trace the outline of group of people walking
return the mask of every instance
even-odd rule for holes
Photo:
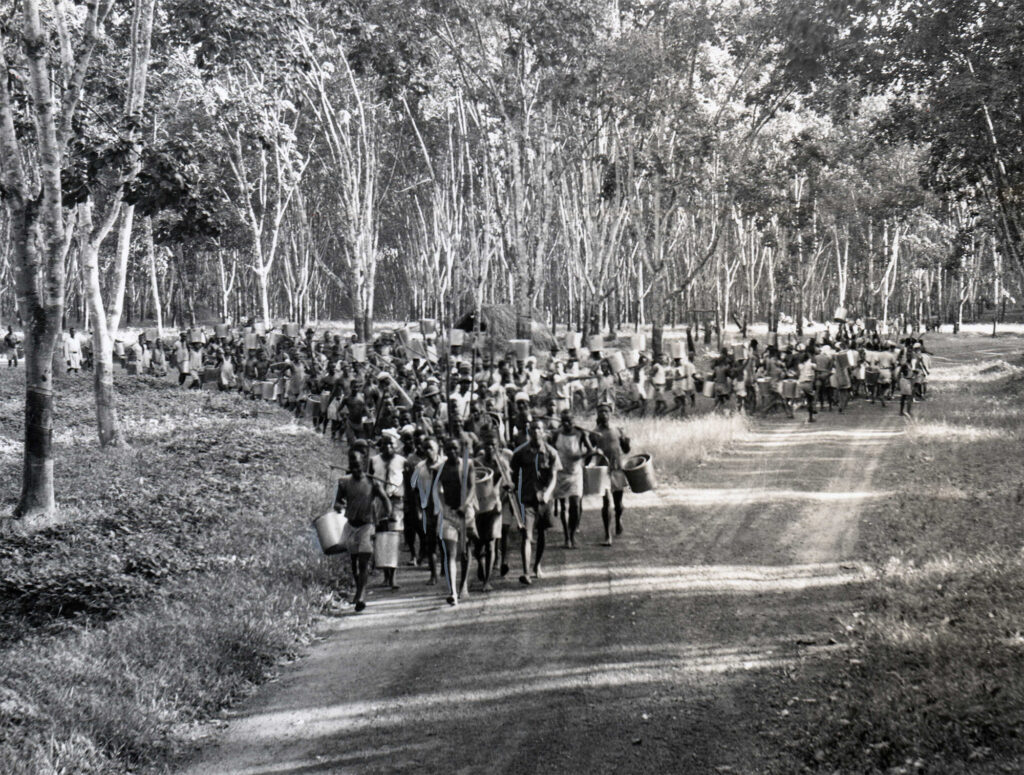
[[[353,604],[362,611],[376,535],[391,534],[408,552],[408,566],[426,570],[426,584],[444,583],[447,601],[454,606],[469,591],[473,559],[480,590],[486,592],[515,565],[509,546],[518,540],[519,582],[527,586],[542,578],[548,531],[561,526],[564,548],[577,548],[581,532],[584,464],[593,460],[608,466],[609,482],[602,495],[602,545],[609,546],[622,531],[623,495],[627,486],[621,463],[631,444],[623,430],[611,422],[616,415],[684,415],[695,408],[699,394],[713,400],[712,410],[793,416],[802,403],[810,423],[825,408],[843,413],[854,396],[881,405],[899,395],[901,414],[911,415],[913,401],[925,399],[930,357],[920,340],[885,341],[855,326],[783,345],[773,333],[764,347],[755,339],[722,348],[705,368],[698,368],[691,337],[652,357],[635,351],[627,360],[610,351],[553,350],[544,361],[511,349],[498,355],[443,345],[430,335],[412,341],[398,332],[364,343],[311,329],[263,333],[254,324],[243,331],[217,330],[212,337],[185,330],[173,342],[142,334],[115,353],[128,372],[166,377],[173,368],[182,387],[241,392],[254,400],[272,400],[311,422],[315,429],[347,447],[348,471],[338,484],[334,507],[346,511],[346,541],[356,585]],[[83,367],[82,350],[72,329],[62,350],[69,372]],[[398,588],[398,562],[382,567],[386,587]],[[594,427],[582,429],[574,419],[580,411],[595,411]]]

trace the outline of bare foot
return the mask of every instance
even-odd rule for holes
[[[425,585],[429,586],[436,585],[437,583],[437,578],[435,577],[430,577],[425,583]]]
[[[483,585],[482,590],[484,593],[493,591],[493,587],[489,581]]]

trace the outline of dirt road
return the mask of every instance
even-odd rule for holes
[[[828,648],[835,617],[852,613],[865,578],[855,555],[859,514],[866,503],[887,496],[871,486],[880,455],[903,434],[897,405],[882,409],[859,401],[844,415],[824,413],[816,425],[782,419],[761,423],[731,453],[688,474],[682,487],[626,498],[626,532],[612,549],[597,546],[600,518],[596,503],[587,503],[581,550],[548,549],[547,577],[527,589],[517,584],[518,567],[491,594],[473,593],[458,609],[448,608],[438,587],[423,587],[424,571],[404,569],[401,592],[376,590],[365,613],[331,619],[321,643],[238,710],[221,738],[203,749],[188,773],[268,775],[350,772],[549,773],[574,772],[760,772],[765,766],[772,717],[780,712],[766,689],[787,665]]]

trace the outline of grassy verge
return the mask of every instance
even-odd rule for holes
[[[716,454],[743,435],[748,429],[747,418],[738,414],[707,413],[682,419],[674,418],[624,418],[616,424],[621,425],[631,440],[631,448],[634,453],[647,453],[651,455],[659,480],[669,481],[682,477],[687,470]]]
[[[285,413],[223,394],[184,392],[164,381],[118,378],[119,408],[132,447],[103,454],[96,446],[89,378],[59,379],[56,423],[57,485],[64,524],[28,537],[3,537],[0,550],[0,773],[112,773],[163,769],[178,748],[184,724],[213,714],[264,679],[308,637],[317,615],[342,583],[340,566],[321,557],[313,546],[308,520],[326,503],[329,450],[315,433],[289,423]],[[20,481],[21,372],[0,372],[0,481]],[[16,491],[11,485],[1,494],[0,510],[9,513]]]
[[[928,402],[917,406],[918,420],[911,426],[905,443],[895,447],[877,484],[895,493],[892,499],[867,515],[861,525],[862,555],[880,570],[879,577],[849,621],[840,622],[835,638],[846,646],[839,655],[820,663],[809,661],[787,680],[785,691],[805,701],[787,703],[781,738],[789,740],[776,772],[988,773],[1024,771],[1024,569],[1020,525],[1024,510],[1024,473],[1020,468],[1024,428],[1024,360],[989,360],[936,370]]]

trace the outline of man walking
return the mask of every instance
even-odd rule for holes
[[[511,463],[511,470],[516,502],[520,515],[520,529],[522,540],[523,574],[519,577],[522,584],[531,584],[531,553],[534,529],[536,529],[536,554],[532,564],[533,577],[539,578],[543,576],[541,563],[546,545],[546,530],[553,526],[551,502],[555,487],[555,477],[561,465],[557,451],[544,440],[546,428],[544,420],[538,418],[531,421],[528,427],[529,440],[514,451]]]

